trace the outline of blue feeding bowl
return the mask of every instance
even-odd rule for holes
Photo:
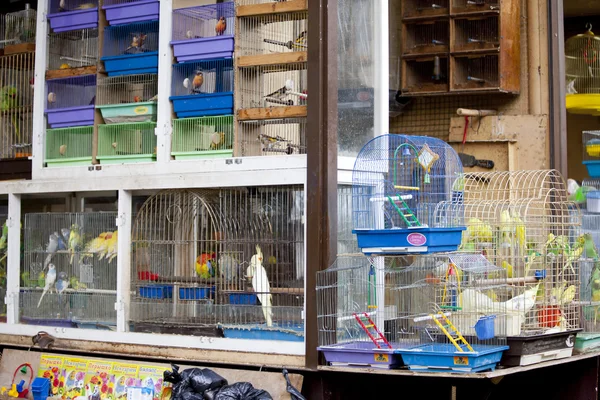
[[[479,340],[487,340],[491,339],[495,337],[495,328],[494,330],[495,325],[494,321],[496,317],[495,315],[485,316],[480,318],[474,326],[476,334]]]
[[[139,288],[139,294],[141,297],[155,299],[164,299],[173,297],[173,286],[165,285],[153,285],[149,286],[143,286]]]
[[[244,305],[256,305],[257,303],[257,298],[255,294],[239,294],[235,293],[237,294],[229,294],[229,304]]]
[[[199,288],[179,288],[179,298],[182,300],[192,300],[205,299],[209,298],[214,290],[214,287],[203,287]]]

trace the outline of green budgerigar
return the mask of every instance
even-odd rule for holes
[[[79,231],[79,227],[74,223],[71,227],[68,242],[68,250],[70,254],[70,264],[72,264],[74,259],[75,252],[80,250],[81,244],[81,236]]]

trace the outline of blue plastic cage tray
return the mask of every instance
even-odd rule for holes
[[[488,370],[495,370],[502,357],[502,353],[510,348],[507,346],[472,345],[474,351],[457,352],[455,347],[451,344],[434,343],[414,347],[407,349],[402,349],[396,350],[396,353],[401,354],[404,364],[408,366],[410,370],[433,372],[446,372],[469,373],[481,372]]]
[[[158,51],[149,51],[141,53],[102,57],[101,59],[104,63],[106,73],[110,76],[117,76],[137,74],[154,74],[158,73]]]
[[[590,178],[600,178],[600,161],[597,161],[592,160],[588,161],[583,161],[583,163],[586,167]]]
[[[139,294],[141,297],[155,299],[164,299],[173,297],[173,286],[165,285],[152,285],[148,286],[143,286],[139,288]]]
[[[371,342],[350,342],[327,346],[321,346],[316,349],[323,354],[328,365],[341,365],[355,367],[365,367],[385,369],[393,369],[403,366],[402,357],[392,349],[384,348],[379,349]]]
[[[353,230],[353,233],[357,235],[358,246],[364,254],[426,254],[442,252],[451,252],[456,251],[461,243],[462,237],[462,231],[466,230],[466,227],[453,227],[449,228],[422,228],[400,229],[360,230]]]
[[[283,324],[279,324],[274,323],[272,327],[268,327],[264,324],[258,325],[219,325],[223,332],[225,338],[260,340],[274,340],[281,341],[304,342],[304,328],[302,324],[295,323]]]
[[[176,113],[177,118],[181,118],[224,115],[233,114],[234,104],[234,99],[233,92],[221,92],[215,93],[198,94],[178,96],[171,96],[170,99],[173,103],[174,112]]]

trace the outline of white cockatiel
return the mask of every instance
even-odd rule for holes
[[[272,296],[270,292],[270,286],[266,271],[262,265],[263,257],[262,251],[258,245],[256,245],[256,254],[252,256],[249,267],[247,269],[246,274],[248,279],[251,279],[252,285],[257,297],[260,301],[265,319],[268,327],[272,327]]]
[[[37,305],[38,309],[41,304],[43,298],[46,293],[52,288],[53,288],[56,281],[57,275],[56,270],[54,264],[50,263],[49,265],[48,263],[48,272],[46,275],[45,280],[45,284],[44,288]]]

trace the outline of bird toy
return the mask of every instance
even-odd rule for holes
[[[11,383],[11,389],[9,392],[9,397],[27,398],[32,381],[34,377],[33,367],[28,363],[23,363],[15,369]],[[24,386],[26,381],[22,380],[17,384],[15,384],[15,379],[18,373],[25,374],[27,373],[27,369],[29,369],[30,373],[29,381],[26,388]]]

